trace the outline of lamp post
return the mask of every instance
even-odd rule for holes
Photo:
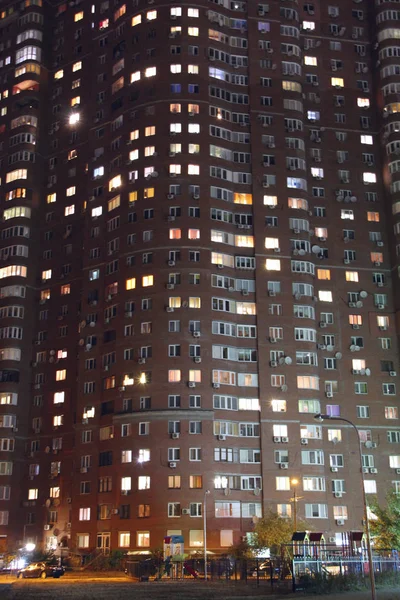
[[[207,580],[207,495],[211,494],[210,493],[210,490],[206,490],[204,494],[203,511],[203,535],[204,557],[204,576],[206,582]]]
[[[369,574],[371,589],[371,599],[376,600],[377,599],[374,573],[372,555],[370,531],[368,518],[367,503],[365,490],[364,479],[362,452],[361,440],[360,439],[358,427],[350,420],[342,417],[323,414],[316,414],[313,418],[319,421],[323,421],[325,419],[329,420],[342,421],[348,423],[356,431],[358,442],[359,457],[362,488],[362,493],[363,511],[365,527],[367,550],[369,569]]]
[[[292,485],[293,487],[293,527],[295,533],[297,530],[297,501],[296,486],[299,482],[298,479],[294,478],[290,480],[291,487]]]

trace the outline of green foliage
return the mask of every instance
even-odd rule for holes
[[[280,554],[281,545],[288,544],[291,542],[293,531],[293,524],[291,520],[282,517],[272,511],[268,511],[264,517],[259,519],[255,525],[252,537],[252,547],[257,550],[270,550],[271,555],[276,555]]]
[[[25,551],[22,553],[23,555],[29,563],[40,562],[46,562],[52,564],[56,564],[57,560],[54,555],[53,551],[44,551],[40,549],[37,549],[31,552]]]
[[[230,556],[231,556],[235,559],[239,560],[243,559],[254,558],[254,553],[252,548],[249,544],[247,540],[240,540],[238,543],[234,544],[230,547],[228,552]]]
[[[400,496],[391,491],[386,497],[386,506],[380,506],[376,499],[370,502],[370,509],[377,518],[369,521],[369,525],[371,534],[374,539],[374,547],[377,551],[386,550],[400,550]]]

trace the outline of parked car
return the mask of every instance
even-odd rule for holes
[[[47,563],[43,562],[36,562],[28,565],[24,568],[18,571],[17,577],[22,579],[23,578],[40,578],[44,579],[48,577],[58,578],[63,575],[65,571],[63,567],[56,565],[51,565]]]
[[[258,563],[258,576],[264,578],[271,578],[271,561],[269,560]],[[272,564],[272,579],[279,579],[279,569]],[[257,567],[255,566],[249,569],[248,574],[254,577],[257,577]]]

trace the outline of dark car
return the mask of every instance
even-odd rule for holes
[[[55,565],[51,565],[47,563],[43,562],[38,562],[30,564],[24,568],[18,571],[17,578],[42,578],[44,579],[48,577],[58,578],[64,574],[64,568],[60,566]]]
[[[272,564],[270,560],[266,560],[258,564],[258,576],[262,578],[271,578],[271,570],[272,572],[272,579],[279,579],[279,569]],[[257,567],[255,564],[254,567],[250,568],[248,574],[254,577],[257,577]]]

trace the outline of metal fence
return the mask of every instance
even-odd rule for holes
[[[369,574],[368,562],[364,556],[354,557],[338,554],[319,558],[315,558],[311,556],[296,556],[292,558],[286,558],[243,560],[235,560],[228,558],[211,559],[207,561],[207,578],[211,581],[232,582],[262,586],[266,593],[274,593],[283,594],[293,591],[312,591],[317,586],[341,578],[344,586],[354,580],[368,582]],[[126,573],[138,581],[148,581],[167,578],[173,580],[204,580],[204,560],[195,558],[172,564],[168,568],[162,560],[149,559],[143,560],[132,560],[128,558],[124,565]],[[374,556],[373,562],[376,575],[397,574],[400,578],[400,560],[395,556],[386,557]]]

